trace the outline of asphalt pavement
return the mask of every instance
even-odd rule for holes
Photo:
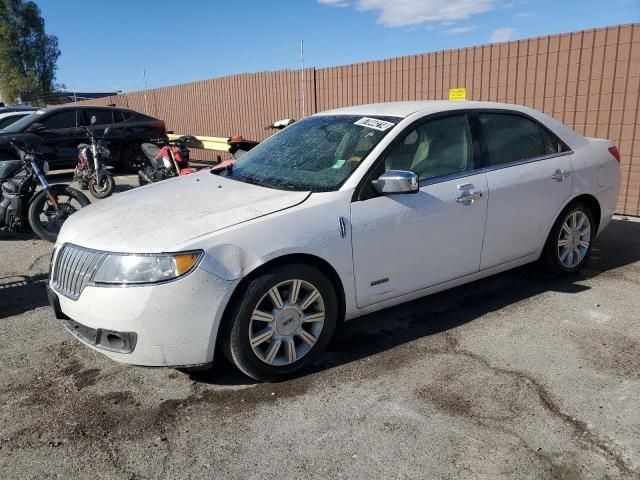
[[[528,266],[346,323],[330,346],[309,371],[292,380],[273,384],[256,384],[223,361],[203,373],[120,365],[76,342],[52,316],[44,291],[52,246],[30,234],[0,233],[0,478],[128,479],[267,478],[414,478],[418,479],[521,478],[640,478],[640,222],[616,219],[595,243],[592,256],[580,276],[560,279]],[[136,177],[118,177],[121,191],[133,186]]]

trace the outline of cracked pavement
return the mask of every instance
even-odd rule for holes
[[[579,276],[560,280],[531,265],[346,323],[310,371],[292,380],[274,384],[255,384],[221,360],[212,371],[196,372],[141,368],[117,364],[77,343],[51,315],[44,290],[51,246],[26,234],[0,234],[0,478],[107,478],[111,479],[250,478],[601,478],[640,478],[640,226],[640,222],[615,220],[597,241],[590,262]]]

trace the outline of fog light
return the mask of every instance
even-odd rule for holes
[[[96,341],[96,346],[103,349],[120,353],[131,353],[135,348],[137,340],[137,335],[132,332],[120,332],[98,329]]]

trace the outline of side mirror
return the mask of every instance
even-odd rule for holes
[[[380,176],[377,180],[373,180],[372,183],[374,188],[378,193],[383,195],[409,193],[417,193],[419,190],[419,177],[416,173],[409,171],[395,170],[391,170]]]
[[[90,125],[94,125],[97,121],[97,119],[95,115],[93,115],[92,117],[91,115],[90,121]]]
[[[46,130],[46,126],[41,123],[36,123],[38,122],[31,124],[26,130],[27,132],[32,133],[38,133],[43,131]]]

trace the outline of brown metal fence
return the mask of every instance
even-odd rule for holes
[[[466,87],[468,99],[523,104],[545,112],[585,135],[609,138],[616,142],[622,154],[623,181],[618,206],[619,213],[640,216],[640,130],[640,23],[521,40],[320,69],[305,69],[305,114],[337,107],[374,102],[447,98],[449,88]],[[262,140],[270,134],[262,128],[278,118],[301,117],[301,71],[287,70],[236,75],[88,101],[81,103],[124,106],[164,119],[169,129],[179,133],[219,136],[241,134],[248,138]],[[202,159],[214,159],[212,152],[201,152]]]

